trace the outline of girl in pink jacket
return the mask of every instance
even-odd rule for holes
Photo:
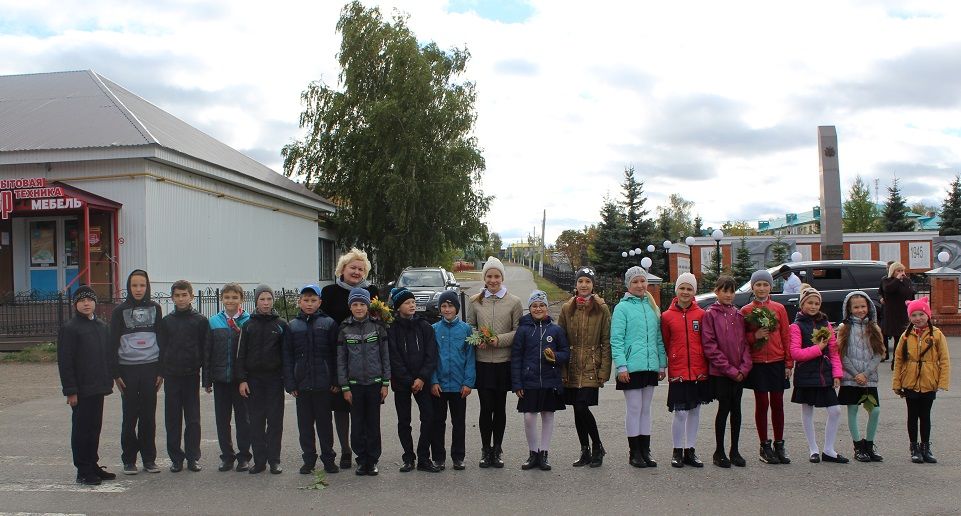
[[[810,452],[810,462],[817,463],[822,461],[843,464],[849,461],[834,449],[841,411],[836,391],[843,376],[843,369],[833,329],[825,314],[820,311],[821,295],[816,289],[805,285],[800,294],[800,309],[790,329],[791,335],[790,352],[795,361],[794,376],[794,387],[791,401],[802,405],[802,421]],[[828,411],[823,452],[819,452],[813,425],[814,407],[824,407]]]

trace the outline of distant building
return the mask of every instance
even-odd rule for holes
[[[809,211],[798,213],[786,213],[784,217],[781,217],[758,221],[758,235],[780,235],[784,236],[793,235],[813,235],[820,234],[820,206],[815,206]],[[914,213],[909,211],[906,216],[915,223],[915,231],[939,231],[941,224],[941,218],[932,212],[921,214]],[[876,208],[880,214],[884,208],[884,204],[877,204]]]

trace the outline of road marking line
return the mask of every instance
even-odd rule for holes
[[[50,483],[44,480],[37,480],[35,481],[30,481],[10,483],[0,483],[0,492],[85,492],[108,493],[120,493],[125,492],[131,488],[133,483],[129,481],[115,481],[105,482],[99,486],[85,486],[74,483]]]

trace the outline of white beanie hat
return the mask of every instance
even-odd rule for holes
[[[675,286],[679,286],[683,284],[690,285],[697,292],[697,279],[693,274],[689,272],[685,272],[678,276],[675,282]]]
[[[636,266],[631,266],[625,273],[624,279],[625,287],[629,287],[632,279],[637,276],[642,275],[646,276],[646,271],[642,267]]]
[[[495,269],[501,272],[502,277],[506,276],[505,269],[503,264],[497,257],[490,256],[486,261],[483,267],[482,272],[482,277],[486,276],[486,272],[491,269]]]

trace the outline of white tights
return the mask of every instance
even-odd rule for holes
[[[545,412],[535,413],[525,413],[524,417],[525,431],[530,451],[549,451],[554,423],[554,412]],[[537,417],[539,413],[542,425],[540,435],[538,435],[537,428]]]
[[[673,418],[672,428],[673,448],[695,448],[697,432],[699,423],[699,414],[700,406],[687,411],[675,410]]]
[[[628,437],[634,437],[640,435],[651,435],[652,420],[651,417],[652,400],[654,393],[654,386],[650,386],[639,389],[623,390],[626,402],[626,416],[625,423],[626,433]]]
[[[842,412],[840,406],[826,407],[827,419],[825,431],[824,454],[832,457],[836,457],[837,453],[835,449],[835,444],[840,418]],[[814,413],[814,405],[802,404],[802,423],[805,435],[809,445],[809,450],[811,455],[819,453],[814,427],[813,417]]]

